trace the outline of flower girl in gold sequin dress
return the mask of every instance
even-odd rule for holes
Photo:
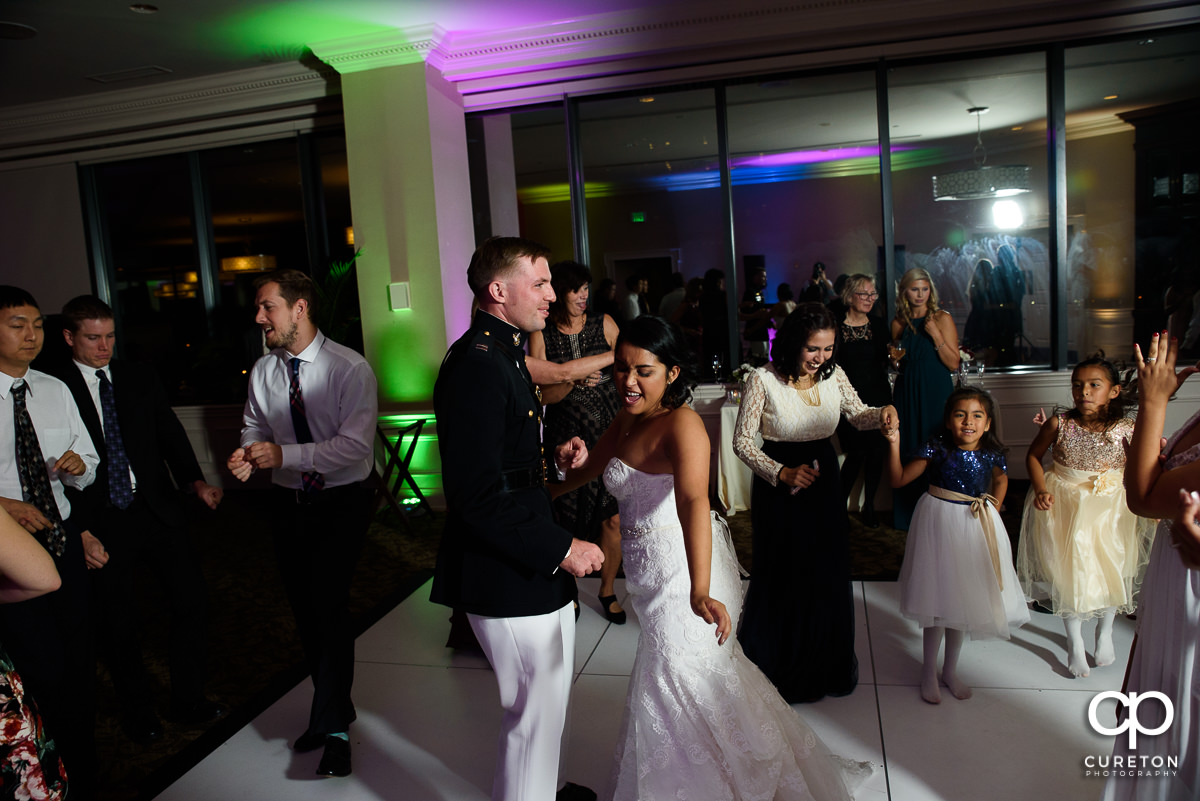
[[[1018,574],[1027,599],[1046,602],[1054,614],[1063,618],[1068,640],[1067,667],[1076,678],[1090,675],[1082,631],[1082,621],[1097,618],[1094,659],[1096,667],[1111,664],[1115,658],[1111,632],[1116,613],[1132,613],[1153,538],[1153,522],[1139,518],[1128,510],[1123,482],[1125,459],[1123,441],[1132,437],[1134,420],[1124,416],[1121,381],[1114,365],[1099,354],[1076,365],[1071,383],[1074,408],[1047,418],[1025,457],[1032,485],[1026,499],[1017,560]],[[1053,465],[1044,471],[1041,460],[1052,447]]]

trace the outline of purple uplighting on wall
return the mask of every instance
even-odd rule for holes
[[[880,152],[879,145],[826,149],[802,150],[752,156],[731,157],[730,163],[732,168],[743,167],[774,167],[816,163],[847,159],[878,157]],[[912,148],[900,146],[891,148],[891,152],[901,152]]]

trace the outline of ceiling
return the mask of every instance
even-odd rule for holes
[[[523,0],[518,4],[496,0],[201,0],[156,0],[156,13],[138,13],[122,0],[0,0],[0,109],[37,102],[83,97],[113,90],[146,88],[184,79],[312,58],[305,44],[393,31],[435,22],[451,36],[547,25],[595,14],[618,14],[623,21],[699,14],[707,0]],[[1035,52],[894,68],[889,74],[889,112],[893,143],[936,142],[957,136],[954,147],[969,156],[975,137],[976,118],[965,111],[970,106],[991,107],[980,120],[989,153],[1020,149],[1045,138],[1045,83],[1043,54]],[[771,153],[806,148],[852,147],[877,141],[873,70],[867,65],[862,72],[751,82],[729,88],[730,133],[736,153]],[[1068,135],[1107,132],[1120,125],[1118,113],[1199,94],[1195,77],[1200,74],[1200,31],[1183,29],[1169,34],[1066,49]],[[657,94],[652,104],[628,97],[590,103],[580,116],[606,152],[595,159],[604,163],[651,162],[665,158],[668,141],[675,158],[703,158],[715,152],[715,138],[706,135],[710,91]],[[554,144],[542,152],[555,154],[562,149],[553,114],[546,132]],[[846,5],[886,7],[886,0],[847,0]],[[769,0],[743,0],[742,7],[779,6]],[[37,30],[29,39],[6,38],[29,30]]]
[[[696,5],[685,0],[520,0],[519,4],[497,0],[291,0],[153,0],[157,13],[137,13],[123,0],[0,0],[0,61],[7,79],[0,83],[0,107],[65,98],[237,70],[301,59],[308,43],[403,29],[435,22],[450,34],[539,25],[568,18],[610,12],[648,13]],[[27,27],[37,31],[30,39],[7,38],[28,33]],[[20,80],[10,79],[18,69]]]

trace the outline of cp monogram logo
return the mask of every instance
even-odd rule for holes
[[[1135,750],[1138,732],[1151,736],[1161,734],[1169,728],[1174,718],[1174,709],[1171,701],[1163,692],[1155,691],[1124,694],[1117,691],[1107,691],[1097,694],[1091,701],[1088,708],[1088,720],[1093,729],[1099,734],[1113,736],[1129,730],[1129,750]],[[1108,728],[1102,725],[1097,717],[1098,704],[1111,697],[1128,708],[1128,712],[1124,719],[1114,728]],[[1163,724],[1153,729],[1147,729],[1140,724],[1138,717],[1138,707],[1145,699],[1157,699],[1163,706],[1165,712]]]

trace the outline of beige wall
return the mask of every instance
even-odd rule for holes
[[[0,282],[19,286],[33,293],[44,312],[56,312],[72,297],[92,291],[85,233],[75,164],[59,164],[20,170],[0,171],[0,238],[4,245],[3,255],[0,259]]]

